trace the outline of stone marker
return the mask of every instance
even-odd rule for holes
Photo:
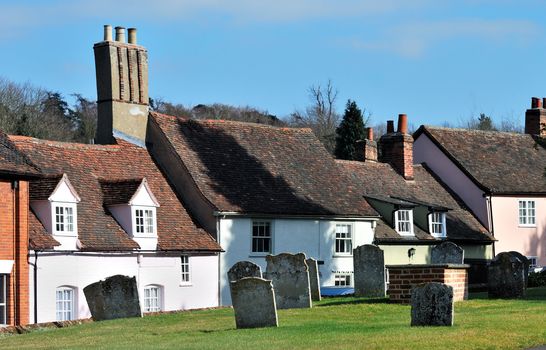
[[[89,285],[84,288],[84,293],[93,319],[97,321],[130,317],[142,317],[136,280],[136,277],[131,277],[119,275],[115,275]]]
[[[488,267],[488,296],[491,298],[506,298],[506,299],[523,297],[525,294],[525,287],[524,264],[521,260],[511,253],[505,252],[500,253],[492,259]]]
[[[310,308],[312,305],[310,290],[308,267],[305,261],[306,259],[305,254],[301,253],[296,254],[282,253],[278,255],[270,255],[266,256],[267,267],[266,268],[265,278],[271,280],[275,291],[276,303],[278,309],[298,308]]]
[[[510,251],[509,253],[518,258],[523,262],[524,270],[524,276],[525,284],[525,288],[527,288],[528,283],[528,279],[530,263],[529,259],[527,257],[516,251]]]
[[[244,278],[230,282],[230,286],[232,302],[235,314],[236,326],[238,328],[278,327],[278,323],[277,312],[275,300],[275,293],[271,281],[255,277],[244,277]]]
[[[443,283],[437,282],[430,282],[413,286],[411,290],[411,326],[452,326],[454,319],[454,311],[453,288]]]
[[[262,274],[260,266],[248,261],[240,261],[235,264],[231,267],[227,273],[228,277],[228,281],[235,281],[241,279],[245,277],[255,277],[262,278]]]
[[[314,258],[310,258],[305,260],[309,270],[309,274],[310,288],[312,301],[321,301],[320,284],[320,280],[318,270],[318,265],[317,260],[313,259]]]
[[[431,251],[431,264],[463,264],[464,258],[464,251],[461,247],[454,243],[449,241],[445,241],[440,244],[433,247]]]
[[[378,246],[367,244],[365,245],[359,246],[353,250],[354,282],[354,290],[355,296],[362,297],[386,297],[385,267],[384,260],[384,252]]]

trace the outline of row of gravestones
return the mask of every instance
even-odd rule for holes
[[[236,324],[237,328],[274,327],[278,326],[277,309],[300,308],[310,308],[313,300],[320,301],[319,279],[317,261],[313,259],[307,259],[303,253],[293,254],[283,253],[278,255],[270,255],[266,257],[267,266],[264,280],[260,267],[252,262],[242,261],[235,264],[228,272],[232,302],[235,313]]]

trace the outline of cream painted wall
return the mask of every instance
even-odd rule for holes
[[[139,254],[135,253],[128,255],[76,253],[72,255],[57,253],[53,255],[45,255],[41,253],[38,258],[38,322],[48,322],[56,320],[56,288],[63,286],[76,287],[76,308],[75,318],[89,318],[90,314],[83,291],[83,287],[112,275],[120,274],[130,276],[136,276],[142,306],[142,297],[144,287],[151,284],[162,286],[163,294],[163,310],[167,311],[218,306],[218,255],[190,256],[191,283],[187,285],[181,283],[181,264],[180,256],[174,255],[169,256],[152,254]],[[30,321],[34,323],[34,271],[33,267],[34,259],[34,253],[30,252],[30,259],[29,279],[30,283],[29,296]]]
[[[496,253],[514,250],[519,252],[527,256],[534,256],[538,257],[538,263],[541,267],[546,265],[546,197],[504,196],[493,196],[491,200],[494,226],[494,232],[495,238],[499,240],[496,244]],[[519,225],[519,199],[531,200],[535,200],[536,224],[534,227],[525,227]]]
[[[311,257],[325,262],[318,267],[322,286],[333,286],[335,271],[341,271],[352,274],[353,268],[352,256],[338,256],[334,255],[335,240],[335,223],[348,223],[353,225],[353,248],[365,244],[370,244],[373,240],[372,220],[338,220],[288,219],[269,219],[272,226],[273,255],[285,252],[294,253],[304,252],[309,259]],[[227,271],[238,261],[251,261],[261,266],[263,273],[266,267],[265,254],[251,253],[252,218],[227,217],[219,219],[219,243],[225,251],[220,257],[220,279],[221,299],[222,305],[231,305],[227,276]]]
[[[430,263],[430,250],[433,246],[423,245],[411,245],[378,245],[384,252],[385,264],[388,265],[411,264],[425,264]],[[408,256],[408,250],[412,248],[416,249],[414,256],[410,259]]]

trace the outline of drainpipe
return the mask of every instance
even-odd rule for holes
[[[494,232],[493,213],[492,200],[492,196],[488,196],[486,197],[489,204],[489,211],[490,227],[490,231],[494,238]],[[495,248],[496,244],[494,241],[493,245],[492,250],[493,257],[495,257]]]
[[[217,291],[218,299],[218,306],[221,306],[222,302],[221,289],[221,277],[222,279],[221,272],[221,252],[219,252],[218,255],[218,293]],[[221,239],[220,241],[221,236],[220,227],[221,227],[220,222],[220,218],[218,215],[216,218],[216,232],[217,242],[220,246],[221,244]],[[230,280],[226,282],[230,283]]]
[[[14,265],[14,269],[12,275],[11,281],[13,288],[13,321],[14,325],[18,325],[18,299],[19,299],[17,286],[18,286],[19,271],[18,267],[19,261],[18,257],[19,249],[18,245],[19,241],[18,212],[18,193],[19,183],[16,179],[12,182],[13,198],[13,245]]]
[[[37,307],[38,299],[38,287],[37,285],[38,281],[37,277],[38,269],[38,251],[34,250],[34,273],[33,277],[34,283],[34,323],[38,323],[38,305]]]

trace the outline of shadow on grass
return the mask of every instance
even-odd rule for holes
[[[340,300],[336,298],[327,298],[322,300],[320,304],[316,305],[316,307],[332,306],[341,305],[346,305],[369,304],[388,304],[390,299],[386,298],[376,298],[348,299],[350,300],[344,299]]]
[[[514,299],[513,300],[537,301],[546,301],[546,287],[538,287],[536,288],[527,288],[526,292],[526,296],[522,298]],[[479,300],[490,299],[487,292],[475,292],[469,294],[469,300]],[[504,300],[499,298],[491,298],[491,300]],[[505,300],[510,300],[509,298]]]

